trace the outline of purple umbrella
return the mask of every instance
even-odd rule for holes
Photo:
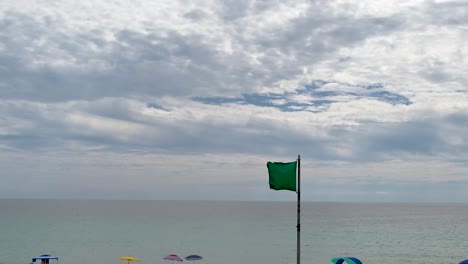
[[[170,255],[169,255],[163,258],[163,259],[167,260],[176,261],[182,261],[184,260],[177,255],[173,254],[172,254]]]

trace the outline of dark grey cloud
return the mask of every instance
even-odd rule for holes
[[[426,79],[434,83],[443,83],[448,81],[452,81],[454,78],[450,74],[446,73],[443,66],[442,66],[438,68],[426,69],[421,72],[421,73]]]
[[[399,159],[406,156],[444,157],[457,162],[460,156],[468,154],[468,137],[461,132],[468,129],[467,123],[468,115],[455,115],[442,118],[430,118],[399,123],[365,123],[355,130],[345,126],[335,126],[327,131],[328,136],[326,139],[309,135],[300,131],[293,131],[287,127],[282,128],[270,123],[252,117],[251,121],[243,127],[215,126],[206,125],[172,130],[158,147],[167,149],[197,153],[211,152],[232,153],[253,153],[257,154],[274,153],[281,155],[296,155],[300,153],[310,158],[318,160],[336,160],[362,162],[375,161],[383,161],[389,159]],[[460,137],[460,142],[455,144],[449,140],[455,135]],[[342,156],[340,150],[349,151],[350,155]],[[247,133],[253,130],[257,133]],[[299,111],[297,115],[302,115]]]
[[[425,12],[427,15],[428,22],[435,25],[455,26],[464,25],[468,24],[468,3],[464,1],[459,1],[449,2],[451,1],[443,2],[435,2],[431,1],[426,4],[426,8]]]
[[[382,155],[403,153],[414,154],[435,155],[443,144],[443,137],[438,133],[441,133],[440,129],[436,126],[435,122],[428,120],[423,121],[414,121],[401,124],[392,125],[386,124],[378,126],[378,124],[373,126],[373,130],[369,134],[363,133],[362,138],[358,143],[363,144],[363,151],[371,153],[379,153]]]
[[[0,21],[1,37],[5,42],[5,51],[0,54],[0,60],[4,66],[0,70],[0,76],[6,89],[0,91],[2,98],[12,98],[45,101],[78,100],[111,97],[147,95],[184,95],[194,91],[217,87],[223,90],[223,85],[211,69],[222,71],[225,66],[221,64],[213,48],[200,42],[204,41],[201,36],[182,36],[176,32],[172,32],[166,36],[161,36],[156,32],[147,34],[126,30],[115,32],[115,41],[106,41],[102,32],[96,31],[82,33],[68,32],[60,32],[60,21],[51,24],[37,18],[10,12]],[[37,46],[33,44],[43,38],[49,46]],[[53,65],[56,60],[63,61],[65,65]],[[37,60],[45,60],[39,65],[35,65]],[[99,51],[92,50],[90,46],[98,47]],[[21,21],[14,24],[10,21]],[[17,36],[20,31],[21,37]]]
[[[147,27],[147,33],[128,29],[118,29],[113,32],[114,40],[107,39],[105,29],[84,30],[67,28],[66,19],[59,16],[32,16],[16,12],[7,12],[0,19],[0,38],[4,43],[4,51],[0,53],[0,61],[4,66],[0,70],[4,88],[0,92],[1,97],[45,101],[87,100],[108,97],[137,96],[181,96],[217,94],[238,94],[243,91],[251,91],[257,87],[268,86],[302,72],[304,66],[316,63],[343,46],[352,46],[376,34],[386,34],[399,28],[404,20],[396,17],[373,19],[342,17],[329,17],[312,9],[303,17],[294,19],[279,27],[257,31],[253,38],[246,34],[250,21],[247,25],[226,22],[226,39],[236,45],[233,54],[221,50],[212,42],[207,40],[207,35],[193,32],[188,34],[161,28],[156,24]],[[223,3],[224,11],[218,15],[223,18],[246,18],[263,5],[257,4],[250,10],[250,1],[243,4]],[[261,64],[252,64],[248,55],[249,51],[265,54],[258,60]],[[198,16],[204,17],[199,11]]]
[[[366,124],[352,136],[356,150],[356,158],[364,160],[370,160],[374,159],[381,160],[391,157],[417,156],[436,157],[446,156],[455,161],[460,161],[459,157],[468,154],[468,137],[463,133],[468,127],[467,123],[468,115],[459,113],[450,115],[443,117],[433,117],[431,114],[427,113],[430,117],[399,123]]]
[[[247,109],[242,115],[242,121],[238,120],[238,112],[234,114],[224,113],[223,118],[233,122],[220,122],[219,116],[210,113],[208,108],[201,119],[194,109],[194,121],[189,116],[181,117],[178,109],[168,105],[157,103],[138,104],[136,108],[126,100],[102,100],[94,102],[79,102],[48,106],[24,103],[20,104],[11,103],[2,105],[1,111],[6,116],[1,121],[4,128],[8,128],[11,133],[0,136],[0,145],[7,146],[13,149],[45,151],[59,149],[69,142],[79,142],[86,144],[101,145],[104,149],[118,151],[132,150],[153,153],[163,152],[185,154],[217,153],[222,154],[248,153],[260,155],[271,153],[278,155],[296,155],[300,153],[318,160],[337,160],[363,162],[372,161],[380,161],[408,156],[445,157],[455,161],[468,153],[468,137],[463,133],[468,127],[468,115],[460,113],[435,117],[433,113],[422,113],[420,118],[399,122],[382,122],[361,120],[359,126],[341,125],[327,125],[327,119],[322,119],[324,123],[317,129],[317,123],[308,123],[308,118],[319,113],[283,111],[285,118],[304,120],[300,125],[288,124],[287,119],[266,119],[255,112],[249,114]],[[277,107],[261,103],[264,98],[244,97],[240,105],[273,111],[282,110]],[[148,111],[159,110],[150,118],[141,114],[144,106]],[[127,126],[134,127],[141,132],[126,134]],[[308,128],[315,128],[322,133],[307,133]],[[235,108],[239,102],[231,101],[228,107]],[[213,111],[222,111],[223,106],[213,106]],[[78,113],[81,119],[76,123],[74,119]],[[224,101],[217,101],[215,105],[222,105]]]
[[[315,65],[326,59],[331,57],[341,48],[347,47],[350,48],[355,46],[369,38],[376,36],[384,36],[400,29],[405,25],[405,18],[400,16],[395,16],[383,18],[360,18],[344,16],[331,16],[326,13],[322,13],[311,7],[309,11],[304,16],[290,21],[280,28],[273,28],[258,32],[254,39],[244,39],[244,45],[255,51],[266,54],[258,61],[262,64],[258,66],[265,69],[271,74],[257,77],[264,78],[265,85],[271,85],[280,80],[289,78],[294,75],[301,73],[304,66]],[[282,55],[287,59],[281,60]]]

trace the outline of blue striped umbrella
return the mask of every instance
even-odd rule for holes
[[[362,262],[358,259],[354,257],[338,257],[340,258],[335,258],[331,260],[334,264],[345,264],[343,263],[352,264],[362,264]]]
[[[41,260],[41,263],[44,263],[49,264],[50,262],[50,260],[57,260],[58,262],[58,257],[49,255],[47,254],[43,254],[45,255],[41,255],[38,257],[32,258],[32,262],[36,262],[36,260]]]

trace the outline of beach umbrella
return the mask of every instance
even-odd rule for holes
[[[197,255],[190,255],[184,258],[187,260],[190,261],[200,260],[203,259],[201,256]]]
[[[125,257],[120,257],[119,260],[123,261],[127,261],[127,263],[134,262],[140,262],[140,260],[136,258],[129,256],[123,256]]]
[[[458,264],[468,264],[468,259],[462,261]]]
[[[163,259],[173,261],[182,261],[184,260],[177,255],[173,254],[172,254],[170,255],[169,255],[163,258]]]
[[[362,262],[358,259],[354,257],[341,257],[337,258],[334,258],[330,261],[333,262],[335,264],[346,264],[344,263],[351,264],[362,264]]]
[[[50,260],[57,260],[58,262],[58,257],[45,254],[44,255],[40,255],[39,257],[32,258],[32,262],[36,262],[36,260],[41,260],[41,263],[45,263],[48,264]]]

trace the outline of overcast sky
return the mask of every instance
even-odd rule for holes
[[[0,0],[0,197],[5,198],[274,200],[296,200],[295,192],[269,190],[266,161],[293,161],[301,154],[302,199],[311,201],[468,202],[468,1],[320,0],[205,0],[195,1],[111,0],[103,1],[81,0]]]

